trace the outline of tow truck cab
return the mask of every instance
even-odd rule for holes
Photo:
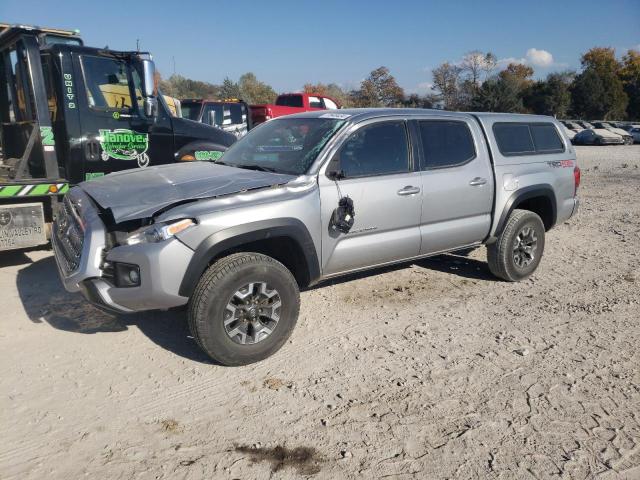
[[[240,99],[231,98],[222,100],[190,99],[182,99],[180,102],[183,116],[191,120],[218,127],[237,136],[239,138],[245,135],[252,127],[249,105]]]
[[[156,85],[155,67],[150,55],[144,52],[123,52],[84,46],[78,32],[27,26],[0,25],[0,142],[3,151],[0,157],[0,250],[33,246],[47,242],[49,225],[57,208],[57,198],[73,184],[124,169],[192,160],[206,151],[208,159],[216,159],[237,139],[235,135],[205,124],[199,124],[175,115]],[[29,203],[29,208],[17,207]]]

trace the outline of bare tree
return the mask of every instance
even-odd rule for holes
[[[465,54],[460,65],[463,73],[467,74],[467,79],[478,88],[484,80],[490,75],[497,65],[497,57],[491,52],[484,53],[478,50],[474,50]]]
[[[460,85],[462,69],[460,66],[447,62],[445,62],[432,71],[433,77],[434,89],[439,92],[440,97],[443,103],[444,108],[448,110],[454,110],[459,107],[460,89]]]

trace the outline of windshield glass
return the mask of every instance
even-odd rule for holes
[[[183,118],[187,118],[191,120],[197,121],[200,112],[201,106],[201,102],[184,102],[181,104],[182,116]]]
[[[270,121],[258,127],[232,146],[221,158],[219,163],[236,167],[270,171],[287,174],[298,175],[306,173],[326,143],[339,129],[345,122],[344,120],[325,118],[283,118]]]

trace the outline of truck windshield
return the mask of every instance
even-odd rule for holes
[[[218,163],[243,168],[270,171],[287,174],[298,175],[306,173],[326,143],[340,128],[345,122],[344,120],[325,118],[283,118],[270,121],[258,127],[236,143],[221,157]]]
[[[199,116],[202,104],[199,102],[181,102],[182,117],[192,120],[197,121]]]

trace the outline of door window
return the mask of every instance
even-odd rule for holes
[[[323,104],[321,99],[317,97],[311,96],[309,96],[309,107],[312,108],[316,108],[321,109],[323,108]]]
[[[332,100],[328,98],[323,98],[324,106],[327,109],[338,109],[338,108],[335,102]]]
[[[338,152],[340,168],[347,178],[395,174],[409,171],[408,139],[404,122],[400,121],[379,123],[362,128],[351,135]]]
[[[129,111],[133,105],[131,94],[127,64],[123,61],[105,57],[82,56],[82,68],[84,77],[86,94],[88,103],[91,108],[103,110],[112,110]]]
[[[431,169],[451,167],[464,164],[472,160],[476,155],[473,138],[468,126],[465,122],[457,121],[419,121],[419,133],[421,138],[425,161],[422,169]]]

